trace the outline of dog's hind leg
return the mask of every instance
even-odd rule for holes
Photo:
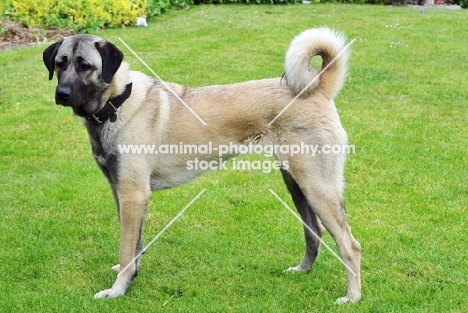
[[[329,231],[336,243],[341,260],[345,266],[348,284],[347,292],[346,296],[338,299],[336,303],[355,302],[359,301],[361,297],[360,270],[360,260],[361,246],[354,238],[349,227],[342,197],[336,186],[327,185],[327,183],[318,179],[314,181],[313,185],[302,185],[305,194],[312,206],[314,211],[318,216],[325,227]]]
[[[321,155],[297,157],[290,165],[289,171],[307,200],[309,205],[336,242],[340,258],[345,267],[348,284],[347,292],[346,296],[338,299],[336,303],[353,302],[360,301],[361,295],[360,269],[361,246],[355,239],[352,234],[348,222],[344,206],[343,193],[343,174],[344,156],[328,154],[329,155],[321,154]]]
[[[299,265],[287,269],[286,272],[290,272],[309,271],[312,267],[315,260],[319,252],[321,239],[324,231],[324,229],[316,215],[312,210],[306,198],[292,176],[285,170],[281,169],[282,176],[294,203],[301,217],[303,222],[308,227],[304,226],[305,243],[306,245],[305,254]]]

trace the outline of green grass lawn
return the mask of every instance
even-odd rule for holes
[[[468,50],[467,29],[468,11],[426,10],[424,15],[418,10],[400,7],[345,5],[245,6],[196,6],[187,11],[172,12],[151,20],[147,29],[130,28],[105,31],[97,34],[119,45],[134,69],[150,73],[116,38],[121,37],[165,80],[193,86],[228,83],[281,76],[285,51],[293,37],[305,29],[325,25],[344,31],[350,40],[356,38],[349,64],[349,77],[336,102],[343,123],[356,150],[348,159],[346,170],[346,204],[353,233],[362,245],[362,301],[353,305],[336,306],[333,301],[347,292],[343,265],[324,248],[310,274],[286,274],[281,271],[300,262],[304,245],[301,225],[267,189],[272,189],[293,206],[278,172],[267,174],[258,171],[220,171],[206,175],[191,184],[153,194],[145,228],[146,244],[202,189],[207,190],[164,235],[144,254],[140,274],[124,297],[112,300],[95,300],[94,292],[110,287],[116,276],[109,268],[118,262],[119,229],[111,192],[92,157],[85,129],[69,108],[54,105],[55,78],[51,83],[41,57],[44,46],[0,53],[0,312],[465,312],[468,305],[468,193],[466,185],[468,178]],[[335,249],[333,239],[327,234],[324,240]]]

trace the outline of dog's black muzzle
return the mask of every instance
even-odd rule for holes
[[[58,104],[66,106],[73,106],[72,101],[72,90],[71,86],[64,86],[58,85],[56,89],[55,97],[55,101],[57,105]]]

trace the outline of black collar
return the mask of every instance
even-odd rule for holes
[[[92,121],[98,124],[101,124],[110,119],[111,122],[115,122],[117,118],[116,111],[131,94],[132,88],[132,82],[126,85],[124,92],[116,97],[109,99],[103,109],[96,113],[84,116],[88,121]]]

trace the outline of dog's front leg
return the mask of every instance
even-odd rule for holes
[[[142,241],[142,235],[147,206],[150,196],[150,191],[149,186],[143,186],[133,181],[129,183],[120,183],[117,187],[118,202],[120,207],[120,226],[121,232],[119,262],[120,260],[119,273],[116,280],[111,288],[98,292],[94,298],[114,298],[124,294],[133,280],[138,275],[139,258],[134,258],[140,253],[143,248]]]

